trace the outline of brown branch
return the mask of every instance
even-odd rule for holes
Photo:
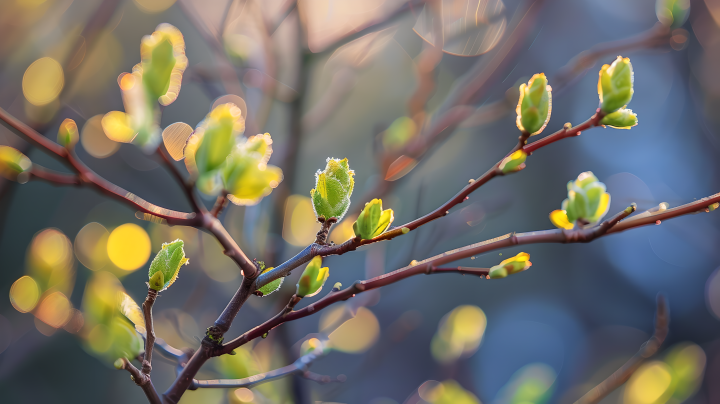
[[[477,179],[473,180],[452,198],[431,212],[410,222],[396,227],[371,240],[364,240],[357,238],[351,239],[339,245],[327,246],[312,244],[292,258],[270,271],[259,276],[257,282],[257,287],[261,287],[274,280],[288,275],[293,269],[307,262],[315,256],[341,255],[365,245],[392,239],[415,229],[448,214],[450,209],[467,200],[470,194],[497,176],[504,174],[498,168],[502,161],[502,158],[490,169]],[[523,149],[529,154],[539,149],[562,139],[579,135],[583,131],[598,126],[603,113],[598,109],[590,119],[575,127],[564,127],[560,130],[538,141],[525,145]],[[508,153],[509,154],[516,150],[517,146]]]
[[[159,156],[163,163],[183,190],[195,213],[201,213],[206,211],[206,210],[202,202],[198,198],[194,190],[194,184],[186,180],[180,171],[176,166],[163,145],[159,145],[156,150],[156,154]]]
[[[148,287],[148,291],[146,299],[142,305],[143,312],[145,320],[146,335],[145,342],[145,352],[142,363],[142,373],[149,376],[152,369],[152,355],[155,342],[155,337],[152,314],[152,308],[158,295],[158,291]]]
[[[656,354],[662,345],[668,333],[669,326],[668,307],[664,296],[660,293],[657,297],[657,306],[655,318],[655,329],[652,337],[641,346],[639,351],[629,360],[625,364],[606,379],[575,402],[575,404],[594,404],[599,402],[609,394],[626,382],[645,360]]]
[[[228,201],[227,197],[228,195],[228,191],[224,190],[218,196],[214,205],[209,214],[216,218],[218,217],[224,207],[227,206]]]
[[[487,276],[487,269],[468,267],[445,268],[440,266],[455,261],[499,249],[522,245],[545,243],[586,243],[603,236],[614,226],[629,215],[635,210],[636,206],[632,205],[599,225],[587,228],[577,228],[570,230],[561,229],[524,233],[512,233],[489,240],[453,250],[419,262],[414,262],[410,265],[389,273],[368,280],[355,282],[352,286],[340,291],[333,290],[323,298],[298,311],[291,311],[285,310],[271,319],[227,343],[211,354],[215,356],[229,353],[234,349],[260,336],[281,324],[308,316],[336,302],[347,300],[359,293],[388,285],[418,274],[449,273],[470,274],[480,276]]]
[[[139,370],[126,359],[122,358],[118,361],[121,365],[118,369],[124,369],[129,372],[133,381],[142,388],[148,400],[152,404],[163,404],[149,376],[149,375],[143,373]]]
[[[78,176],[59,172],[45,168],[36,164],[33,164],[31,169],[28,173],[29,175],[28,180],[32,180],[36,179],[41,180],[58,185],[73,185],[78,186],[82,185],[82,181]]]

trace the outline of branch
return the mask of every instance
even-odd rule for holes
[[[206,210],[194,191],[194,184],[185,180],[181,172],[177,168],[168,154],[167,150],[163,146],[159,144],[155,152],[160,157],[164,164],[171,174],[176,180],[183,190],[195,213],[201,213],[206,211]]]
[[[662,294],[658,294],[657,299],[657,306],[655,318],[655,329],[651,338],[642,345],[639,351],[618,370],[575,402],[575,404],[594,404],[599,402],[609,394],[627,381],[645,360],[656,354],[663,343],[668,333],[669,326],[668,309],[666,301]]]
[[[82,185],[81,179],[75,175],[63,173],[45,168],[39,165],[33,163],[32,167],[28,174],[29,174],[28,180],[32,180],[36,179],[45,181],[57,185],[73,185],[78,186]]]
[[[325,354],[325,350],[323,346],[319,346],[309,353],[299,358],[292,364],[278,369],[241,379],[194,380],[191,389],[202,388],[237,388],[244,387],[249,388],[267,382],[295,374],[300,374],[305,375],[308,371],[310,365],[316,360]],[[327,376],[319,376],[319,379],[314,378],[314,374],[310,373],[307,378],[323,383],[327,383],[333,381]]]
[[[365,245],[392,239],[415,229],[448,214],[450,209],[467,200],[470,194],[497,176],[504,174],[498,168],[502,161],[502,158],[489,170],[477,179],[473,180],[451,199],[431,212],[419,218],[405,224],[396,227],[371,240],[362,240],[358,238],[351,239],[339,245],[329,246],[314,244],[307,247],[295,256],[272,270],[259,276],[257,280],[257,287],[261,287],[274,280],[289,275],[292,270],[306,263],[315,256],[341,255]],[[594,115],[586,121],[575,127],[566,127],[542,139],[524,146],[523,148],[528,154],[562,139],[577,136],[583,131],[598,126],[603,115],[599,108]],[[519,146],[515,146],[508,154],[512,153]]]
[[[146,299],[142,305],[143,312],[145,320],[146,335],[145,342],[145,352],[142,363],[142,373],[149,377],[152,367],[151,365],[153,349],[155,342],[155,337],[152,314],[152,308],[158,295],[158,291],[148,287],[148,291]]]
[[[145,393],[147,398],[151,404],[162,404],[160,397],[155,389],[149,376],[141,372],[125,358],[120,358],[117,363],[121,366],[117,368],[127,370],[130,374],[133,381],[142,388]]]
[[[228,195],[228,191],[224,190],[218,196],[214,205],[209,214],[216,218],[218,217],[224,207],[227,205],[228,201],[227,197]]]
[[[668,44],[671,37],[671,30],[666,26],[659,22],[650,29],[634,36],[616,41],[609,42],[598,44],[582,52],[569,61],[568,64],[561,68],[553,79],[552,86],[555,93],[559,93],[565,89],[576,80],[582,76],[602,58],[608,56],[614,56],[638,49],[655,48]]]
[[[79,160],[73,152],[48,139],[30,127],[21,122],[6,111],[0,107],[0,122],[13,132],[28,139],[39,148],[46,151],[75,170],[83,183],[93,186],[100,191],[124,202],[145,213],[151,214],[167,220],[169,224],[196,226],[198,222],[195,213],[187,213],[170,210],[150,203],[141,198],[106,180],[97,174]]]

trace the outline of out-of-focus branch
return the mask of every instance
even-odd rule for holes
[[[408,11],[425,3],[427,0],[409,0],[390,13],[376,19],[368,22],[364,25],[358,28],[353,32],[341,38],[335,42],[327,46],[321,51],[314,53],[314,55],[321,56],[327,55],[344,45],[362,37],[368,34],[379,30],[389,25],[405,15]]]
[[[255,375],[242,379],[195,380],[192,385],[191,389],[202,388],[237,388],[244,387],[248,388],[295,374],[305,375],[313,362],[325,354],[325,350],[321,346],[296,360],[293,364],[277,369],[268,372]],[[330,377],[309,374],[309,379],[317,381],[321,383],[327,383],[331,381]],[[312,376],[319,376],[318,380]]]
[[[120,365],[119,369],[127,370],[130,374],[133,381],[142,388],[147,398],[151,404],[163,404],[149,376],[149,375],[143,373],[133,365],[125,358],[122,358],[117,361]]]
[[[655,317],[655,329],[651,338],[643,344],[638,352],[620,368],[610,376],[575,402],[575,404],[594,404],[599,402],[609,394],[626,382],[644,361],[656,354],[662,345],[668,333],[669,325],[668,307],[664,296],[660,293],[657,297],[657,307]]]
[[[29,174],[28,180],[39,179],[57,185],[72,185],[79,186],[83,184],[79,176],[63,173],[48,169],[34,163],[31,169],[28,174]]]
[[[601,59],[608,56],[613,56],[635,50],[642,49],[650,49],[668,45],[672,36],[670,28],[658,22],[650,29],[634,36],[616,41],[609,42],[598,44],[582,52],[569,61],[568,64],[561,68],[553,78],[552,83],[553,91],[556,95],[565,89],[577,79],[582,76]]]
[[[280,26],[287,18],[297,6],[297,0],[286,0],[281,7],[277,17],[275,21],[271,24],[266,22],[268,36],[272,36]]]

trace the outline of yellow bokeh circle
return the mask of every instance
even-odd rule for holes
[[[122,269],[128,271],[133,271],[144,265],[150,257],[151,249],[151,242],[149,236],[143,228],[135,224],[128,223],[118,227],[112,231],[108,238],[107,247],[108,256],[113,264]]]
[[[28,67],[23,76],[22,83],[23,94],[28,101],[33,105],[40,106],[48,104],[58,97],[64,85],[64,76],[62,67],[57,61],[49,57],[44,57],[35,61]]]
[[[11,303],[16,310],[23,313],[32,311],[37,304],[39,297],[39,289],[36,281],[31,276],[23,276],[13,283],[10,290],[10,299]]]

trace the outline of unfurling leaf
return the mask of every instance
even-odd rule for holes
[[[137,327],[142,327],[144,330],[145,324],[144,316],[142,311],[138,305],[126,292],[122,291],[118,291],[118,307],[120,312]]]
[[[528,269],[532,264],[529,260],[530,256],[529,254],[522,252],[515,256],[504,260],[499,264],[490,268],[489,273],[489,277],[492,279],[504,278],[508,276]]]
[[[353,230],[356,236],[366,240],[372,239],[382,234],[390,225],[394,219],[394,214],[392,209],[382,210],[382,200],[374,198],[371,202],[367,203],[353,225]]]
[[[14,181],[26,182],[28,178],[23,178],[28,174],[23,174],[32,168],[32,164],[29,158],[19,151],[14,148],[7,146],[0,146],[0,174],[7,179]]]
[[[602,118],[600,122],[601,125],[606,125],[618,129],[629,129],[637,125],[638,123],[637,115],[629,109],[622,108],[618,110],[609,114]]]
[[[626,106],[631,100],[634,92],[633,85],[634,78],[632,66],[629,58],[624,58],[619,55],[611,65],[603,65],[599,73],[598,88],[601,109],[604,113],[608,114]]]
[[[552,99],[551,88],[547,83],[547,79],[543,72],[532,76],[528,83],[521,84],[519,100],[516,109],[517,117],[516,122],[517,126],[521,131],[526,132],[531,135],[537,135],[545,128],[550,118],[552,106]]]
[[[527,157],[527,154],[524,150],[520,149],[503,159],[499,167],[503,174],[506,174],[519,171],[524,168],[524,163]]]
[[[276,188],[283,178],[282,170],[275,166],[267,165],[267,161],[272,153],[270,134],[254,136],[235,147],[222,168],[222,179],[224,187],[229,193],[228,197],[230,201],[238,205],[255,205],[264,197],[271,193],[272,189]]]
[[[188,63],[185,53],[185,45],[183,36],[177,28],[164,22],[158,26],[153,34],[142,38],[141,45],[142,64],[141,64],[143,83],[150,99],[159,101],[161,105],[168,105],[175,101],[180,90],[183,73]]]
[[[257,289],[261,294],[262,292],[262,296],[266,296],[278,290],[281,286],[285,278],[281,277]],[[271,271],[274,267],[270,267],[262,270],[261,274],[267,273],[267,272]]]
[[[186,258],[183,247],[185,243],[179,239],[169,243],[164,243],[161,249],[151,263],[149,271],[149,286],[153,289],[159,291],[163,291],[173,284],[177,278],[181,266],[188,264],[188,258]]]
[[[63,121],[60,126],[58,132],[58,142],[61,146],[68,147],[72,147],[78,142],[79,138],[78,129],[76,124],[74,120],[68,118]]]
[[[606,191],[606,186],[595,177],[591,171],[581,173],[575,181],[569,181],[567,185],[568,193],[568,198],[562,202],[562,210],[553,211],[550,215],[551,220],[558,228],[573,229],[574,223],[579,220],[589,224],[596,223],[606,215],[610,202],[610,196]]]
[[[120,316],[116,316],[111,323],[109,329],[110,333],[109,338],[110,340],[109,359],[114,361],[118,358],[124,358],[130,360],[134,359],[143,349],[144,344],[142,338],[131,324],[126,320]]]
[[[315,188],[311,190],[311,197],[316,217],[325,219],[336,218],[339,222],[347,211],[350,205],[350,199],[354,186],[354,171],[349,168],[348,162],[347,158],[341,160],[333,158],[328,158],[326,167],[324,171],[318,170],[316,174],[316,183]]]
[[[315,256],[307,265],[300,278],[297,285],[296,295],[300,297],[310,297],[318,294],[321,290],[325,282],[329,276],[329,268],[327,267],[321,268],[322,262],[322,258],[319,256]]]
[[[689,16],[690,10],[690,0],[656,0],[656,13],[659,21],[664,25],[671,28],[677,28],[683,25]]]
[[[233,103],[225,103],[214,108],[198,126],[185,147],[185,161],[189,172],[199,175],[197,185],[199,190],[207,194],[212,194],[218,191],[220,186],[219,171],[232,151],[237,142],[237,137],[244,129],[244,121],[241,110]]]

